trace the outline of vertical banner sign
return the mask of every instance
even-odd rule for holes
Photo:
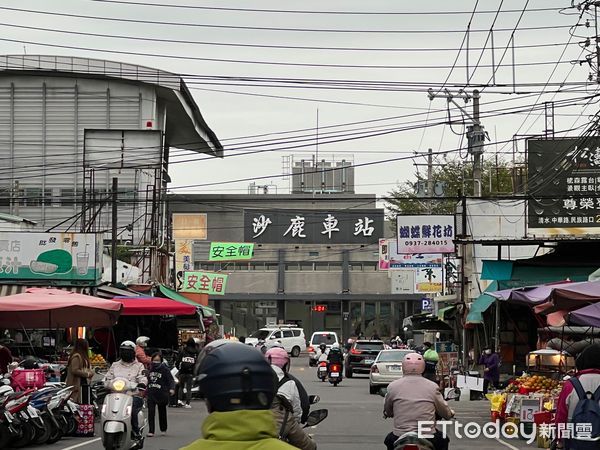
[[[454,253],[455,247],[453,242],[455,235],[455,220],[453,215],[397,215],[397,253],[402,254],[415,254],[419,253],[423,254],[436,253]]]
[[[175,239],[175,250],[176,266],[176,270],[177,274],[192,270],[193,270],[193,263],[192,259],[193,255],[193,240],[187,239]]]
[[[207,240],[207,214],[202,213],[196,214],[172,213],[173,232],[173,236],[175,243],[175,259],[176,281],[176,287],[180,288],[182,280],[183,272],[193,270],[193,248],[194,240]]]
[[[215,295],[224,295],[225,293],[228,275],[220,273],[193,271],[183,273],[183,284],[182,282],[181,292],[189,293]]]
[[[253,257],[254,247],[254,243],[239,243],[217,242],[211,242],[209,257],[209,261],[226,261],[249,260]]]

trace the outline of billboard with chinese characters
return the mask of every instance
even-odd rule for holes
[[[533,234],[568,235],[600,232],[600,175],[600,138],[596,137],[586,138],[551,139],[531,139],[527,141],[528,177],[528,228]]]
[[[245,209],[244,214],[244,238],[245,242],[292,244],[304,243],[309,244],[375,244],[384,233],[384,209],[356,210],[285,210],[255,210]]]
[[[183,280],[180,291],[186,293],[204,294],[213,295],[224,295],[225,293],[228,275],[220,273],[195,271],[184,272],[183,276]]]
[[[456,250],[453,242],[455,235],[455,218],[451,215],[397,215],[397,254],[452,253]]]
[[[100,235],[92,233],[61,233],[25,232],[0,232],[0,281],[50,281],[54,284],[67,284],[71,282],[95,284],[101,279],[102,271],[102,251]]]
[[[193,255],[193,245],[194,241],[190,239],[175,239],[175,262],[176,272],[178,276],[183,274],[183,272],[188,271],[193,269],[193,263],[192,259]]]
[[[242,243],[220,242],[211,242],[209,254],[209,261],[226,261],[249,260],[253,257],[254,251],[254,243]]]

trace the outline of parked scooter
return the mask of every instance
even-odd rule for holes
[[[327,361],[322,361],[318,363],[317,370],[317,377],[323,382],[327,381],[328,374],[328,370],[327,365],[328,365]]]
[[[145,438],[147,429],[147,423],[145,411],[145,406],[139,410],[137,417],[139,430],[135,433],[132,428],[131,418],[133,406],[134,395],[141,393],[138,386],[123,378],[116,378],[109,385],[110,392],[105,398],[102,408],[101,417],[102,441],[104,448],[108,450],[125,449],[139,449],[143,448]]]
[[[340,364],[336,363],[329,363],[328,369],[329,382],[335,386],[333,387],[337,387],[337,386],[342,380],[342,368]]]

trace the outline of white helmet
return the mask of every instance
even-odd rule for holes
[[[332,344],[331,348],[334,349],[339,349],[340,347],[339,343],[336,342]]]
[[[125,341],[124,341],[120,344],[120,348],[130,348],[134,350],[135,350],[136,345],[134,342],[127,340]]]
[[[140,346],[141,347],[146,347],[148,343],[150,340],[150,338],[146,336],[142,336],[138,337],[135,344]]]

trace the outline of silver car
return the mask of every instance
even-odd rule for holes
[[[371,367],[369,378],[369,390],[370,394],[375,394],[383,387],[385,387],[393,381],[402,377],[402,361],[407,354],[415,352],[413,350],[403,349],[394,349],[390,350],[384,350],[380,351],[373,364]]]

